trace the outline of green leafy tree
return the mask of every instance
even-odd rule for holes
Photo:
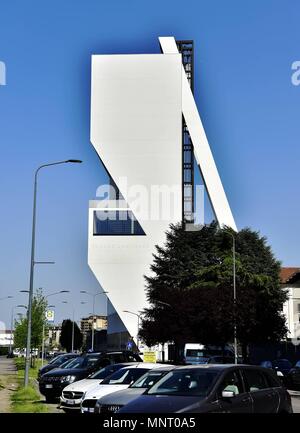
[[[47,329],[47,322],[45,317],[45,313],[47,306],[47,299],[44,297],[41,289],[38,289],[32,299],[31,332],[31,349],[38,349],[42,346],[43,324]],[[14,343],[14,347],[25,348],[27,344],[27,328],[28,324],[27,315],[26,316],[15,322]]]
[[[60,338],[60,345],[69,352],[72,350],[72,334],[73,322],[69,319],[67,319],[62,322],[62,326]],[[82,346],[83,340],[83,336],[76,322],[74,322],[74,350],[79,350]]]
[[[281,265],[275,258],[265,238],[247,228],[237,233],[231,232],[236,238],[236,277],[237,297],[236,308],[233,301],[233,268],[232,237],[228,228],[219,229],[215,222],[197,231],[185,231],[181,225],[171,226],[167,234],[166,244],[162,247],[158,246],[151,269],[152,275],[146,277],[146,292],[150,307],[145,310],[140,335],[148,345],[173,341],[178,348],[187,342],[197,342],[224,345],[232,341],[234,320],[236,320],[238,340],[242,347],[244,357],[246,357],[248,343],[277,341],[286,335],[285,319],[282,314],[282,307],[287,295],[280,287],[279,273]]]

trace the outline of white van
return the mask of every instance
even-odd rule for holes
[[[205,345],[196,343],[189,343],[185,344],[184,351],[184,364],[206,364],[212,356],[233,356],[233,353],[230,347],[226,345],[223,350],[220,346]]]

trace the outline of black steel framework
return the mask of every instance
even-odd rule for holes
[[[194,223],[194,153],[192,141],[184,118],[182,116],[182,219],[184,223]],[[189,40],[182,41],[176,41],[178,50],[182,55],[182,63],[192,91],[194,94],[194,48],[193,41]]]

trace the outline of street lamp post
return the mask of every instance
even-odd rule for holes
[[[92,321],[92,325],[91,346],[91,350],[94,351],[94,328],[95,322],[94,324],[95,310],[95,300],[96,296],[109,293],[106,291],[100,292],[95,294],[85,291],[80,291],[80,293],[89,295],[93,297],[93,308],[92,317],[93,317]]]
[[[227,232],[225,232],[232,236],[232,240],[233,270],[233,295],[234,315],[234,352],[235,364],[239,363],[238,362],[238,357],[237,338],[237,323],[236,319],[237,307],[236,303],[237,299],[236,292],[236,241],[235,236],[232,232],[228,231]]]
[[[137,316],[138,319],[137,324],[137,335],[136,340],[137,342],[136,345],[139,353],[139,334],[140,324],[140,320],[141,314],[140,314],[126,310],[123,310],[123,312],[131,314]]]
[[[31,343],[31,332],[32,310],[33,287],[34,275],[34,266],[39,263],[41,264],[50,262],[35,262],[35,247],[36,225],[36,214],[37,192],[37,186],[38,174],[41,169],[47,167],[68,163],[80,163],[83,161],[77,160],[66,160],[52,163],[44,164],[37,168],[35,172],[34,181],[33,211],[32,230],[31,250],[30,271],[29,291],[28,302],[28,314],[27,333],[26,356],[25,368],[24,383],[25,387],[28,386],[29,378],[30,359]]]
[[[157,302],[158,304],[166,306],[172,309],[173,308],[172,305],[166,302],[162,301],[156,300],[156,304]],[[160,344],[162,345],[162,360],[164,363],[165,359],[165,342]]]
[[[73,310],[72,325],[72,342],[71,351],[73,354],[74,350],[74,325],[75,327],[74,320],[74,308]]]

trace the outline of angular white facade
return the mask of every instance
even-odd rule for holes
[[[195,155],[200,166],[217,219],[221,225],[225,224],[235,229],[235,225],[199,116],[182,67],[182,57],[175,49],[171,38],[159,38],[164,51],[171,47],[169,54],[111,55],[93,55],[92,60],[91,124],[91,141],[113,182],[119,189],[123,199],[117,201],[105,195],[105,188],[99,189],[99,200],[90,201],[89,214],[89,233],[88,262],[90,267],[104,290],[109,292],[108,297],[131,336],[137,337],[137,317],[123,311],[127,310],[137,313],[145,308],[146,304],[144,274],[149,275],[156,244],[163,245],[165,241],[165,233],[171,223],[179,223],[182,219],[182,112],[188,124],[195,149]],[[115,225],[101,221],[106,216],[115,216],[117,220]],[[134,217],[138,222],[132,220],[128,225],[128,217]]]

